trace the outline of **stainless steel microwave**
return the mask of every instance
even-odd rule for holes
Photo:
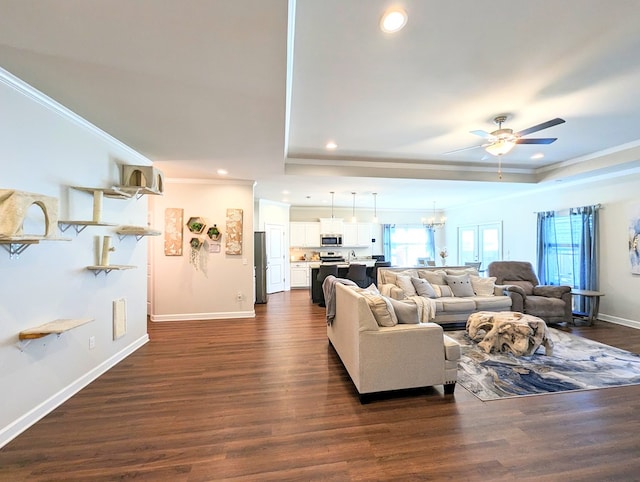
[[[342,246],[342,235],[338,234],[322,234],[321,237],[321,247],[338,247]]]

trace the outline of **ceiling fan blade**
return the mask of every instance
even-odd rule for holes
[[[475,145],[477,146],[473,146],[457,149],[451,151],[445,152],[442,154],[445,155],[461,152],[478,148],[483,147],[485,146],[483,145]]]
[[[518,144],[550,144],[557,140],[557,138],[521,138],[516,140],[517,145]]]
[[[519,137],[520,137],[542,130],[565,122],[565,120],[560,118],[556,118],[543,123],[542,123],[520,131],[514,134]]]
[[[470,133],[488,139],[493,137],[492,134],[483,130],[473,130],[475,131],[470,131]]]

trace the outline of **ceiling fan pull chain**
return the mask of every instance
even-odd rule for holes
[[[501,161],[502,157],[503,156],[498,156],[499,163],[498,166],[498,176],[501,181],[502,178]]]

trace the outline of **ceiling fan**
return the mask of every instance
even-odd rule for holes
[[[510,117],[506,114],[502,114],[495,117],[494,121],[498,128],[492,132],[488,132],[481,130],[475,130],[470,132],[488,140],[485,144],[459,149],[447,152],[447,154],[483,147],[490,154],[497,156],[501,156],[510,152],[516,144],[550,144],[557,140],[557,138],[523,138],[527,135],[565,122],[565,120],[560,118],[556,118],[514,133],[512,129],[504,128],[501,125]]]

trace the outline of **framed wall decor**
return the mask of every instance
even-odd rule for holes
[[[179,208],[165,208],[164,249],[165,256],[182,256],[183,252],[183,209]]]
[[[243,210],[236,208],[228,208],[226,212],[226,234],[225,253],[229,255],[242,255],[242,250],[243,214]]]

